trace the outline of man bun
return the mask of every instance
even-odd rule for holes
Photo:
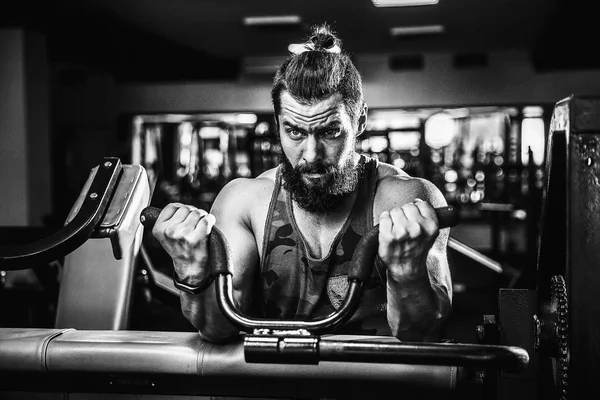
[[[331,28],[328,24],[321,24],[319,25],[314,25],[311,29],[311,35],[309,39],[314,46],[314,50],[319,51],[327,51],[333,49],[337,45],[341,50],[341,40],[337,37],[335,32]]]
[[[303,43],[288,45],[289,56],[281,65],[275,75],[271,92],[275,115],[279,116],[281,109],[281,95],[284,91],[297,101],[303,104],[314,104],[330,97],[335,94],[340,94],[342,98],[347,111],[353,122],[357,123],[364,107],[363,93],[361,76],[352,61],[349,54],[342,52],[340,39],[326,22],[312,26],[307,40]]]

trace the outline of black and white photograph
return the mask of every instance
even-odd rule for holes
[[[600,53],[596,48],[598,16],[592,1],[580,0],[25,0],[5,3],[0,12],[0,400],[236,400],[247,399],[364,400],[567,400],[600,398],[600,267]]]

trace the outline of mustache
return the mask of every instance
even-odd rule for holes
[[[335,166],[327,164],[321,162],[309,163],[298,165],[293,169],[300,174],[321,174],[334,173],[336,170]]]

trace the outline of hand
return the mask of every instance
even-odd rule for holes
[[[193,286],[211,274],[208,262],[208,237],[215,223],[215,217],[203,210],[191,206],[178,203],[171,203],[162,210],[152,230],[153,234],[172,259],[175,270],[181,282]]]
[[[380,258],[387,267],[392,279],[404,280],[408,279],[413,280],[428,277],[426,262],[428,253],[439,233],[439,225],[434,209],[429,203],[417,198],[415,201],[382,213],[380,217],[379,228],[379,241],[378,254]]]

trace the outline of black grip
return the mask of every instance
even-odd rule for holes
[[[143,209],[140,215],[140,220],[143,226],[148,229],[152,229],[154,226],[162,210],[161,208],[150,206]]]
[[[369,278],[371,273],[371,269],[377,253],[378,231],[379,225],[377,225],[361,239],[355,251],[348,275],[349,279],[355,279],[361,282],[366,282]],[[228,264],[229,256],[229,247],[226,239],[223,233],[215,226],[210,238],[209,249],[211,256],[212,272],[213,276],[226,273],[232,273]],[[434,209],[438,218],[438,224],[440,229],[452,227],[456,225],[459,219],[458,212],[453,206],[447,206]],[[148,229],[152,229],[162,209],[150,206],[141,211],[140,222]]]
[[[209,240],[209,250],[212,272],[212,276],[215,277],[220,274],[231,274],[229,263],[229,245],[222,231],[218,227],[213,226]],[[143,209],[140,215],[140,220],[143,226],[147,229],[152,229],[154,226],[162,210],[159,208],[150,206]]]
[[[456,226],[458,222],[458,213],[454,206],[447,206],[445,207],[435,208],[436,216],[437,214],[440,229]],[[146,229],[152,229],[159,215],[162,210],[160,208],[149,206],[142,210],[140,217],[140,220]]]
[[[453,227],[457,225],[459,221],[459,214],[454,206],[448,206],[444,207],[435,208],[436,215],[438,218],[439,229]]]
[[[348,279],[355,280],[362,282],[367,282],[370,277],[373,265],[374,265],[378,249],[378,245],[379,225],[375,225],[374,228],[361,238],[357,246],[353,256],[348,274]],[[440,229],[452,227],[457,225],[459,218],[458,211],[452,206],[447,206],[434,209],[438,218],[438,225]]]

